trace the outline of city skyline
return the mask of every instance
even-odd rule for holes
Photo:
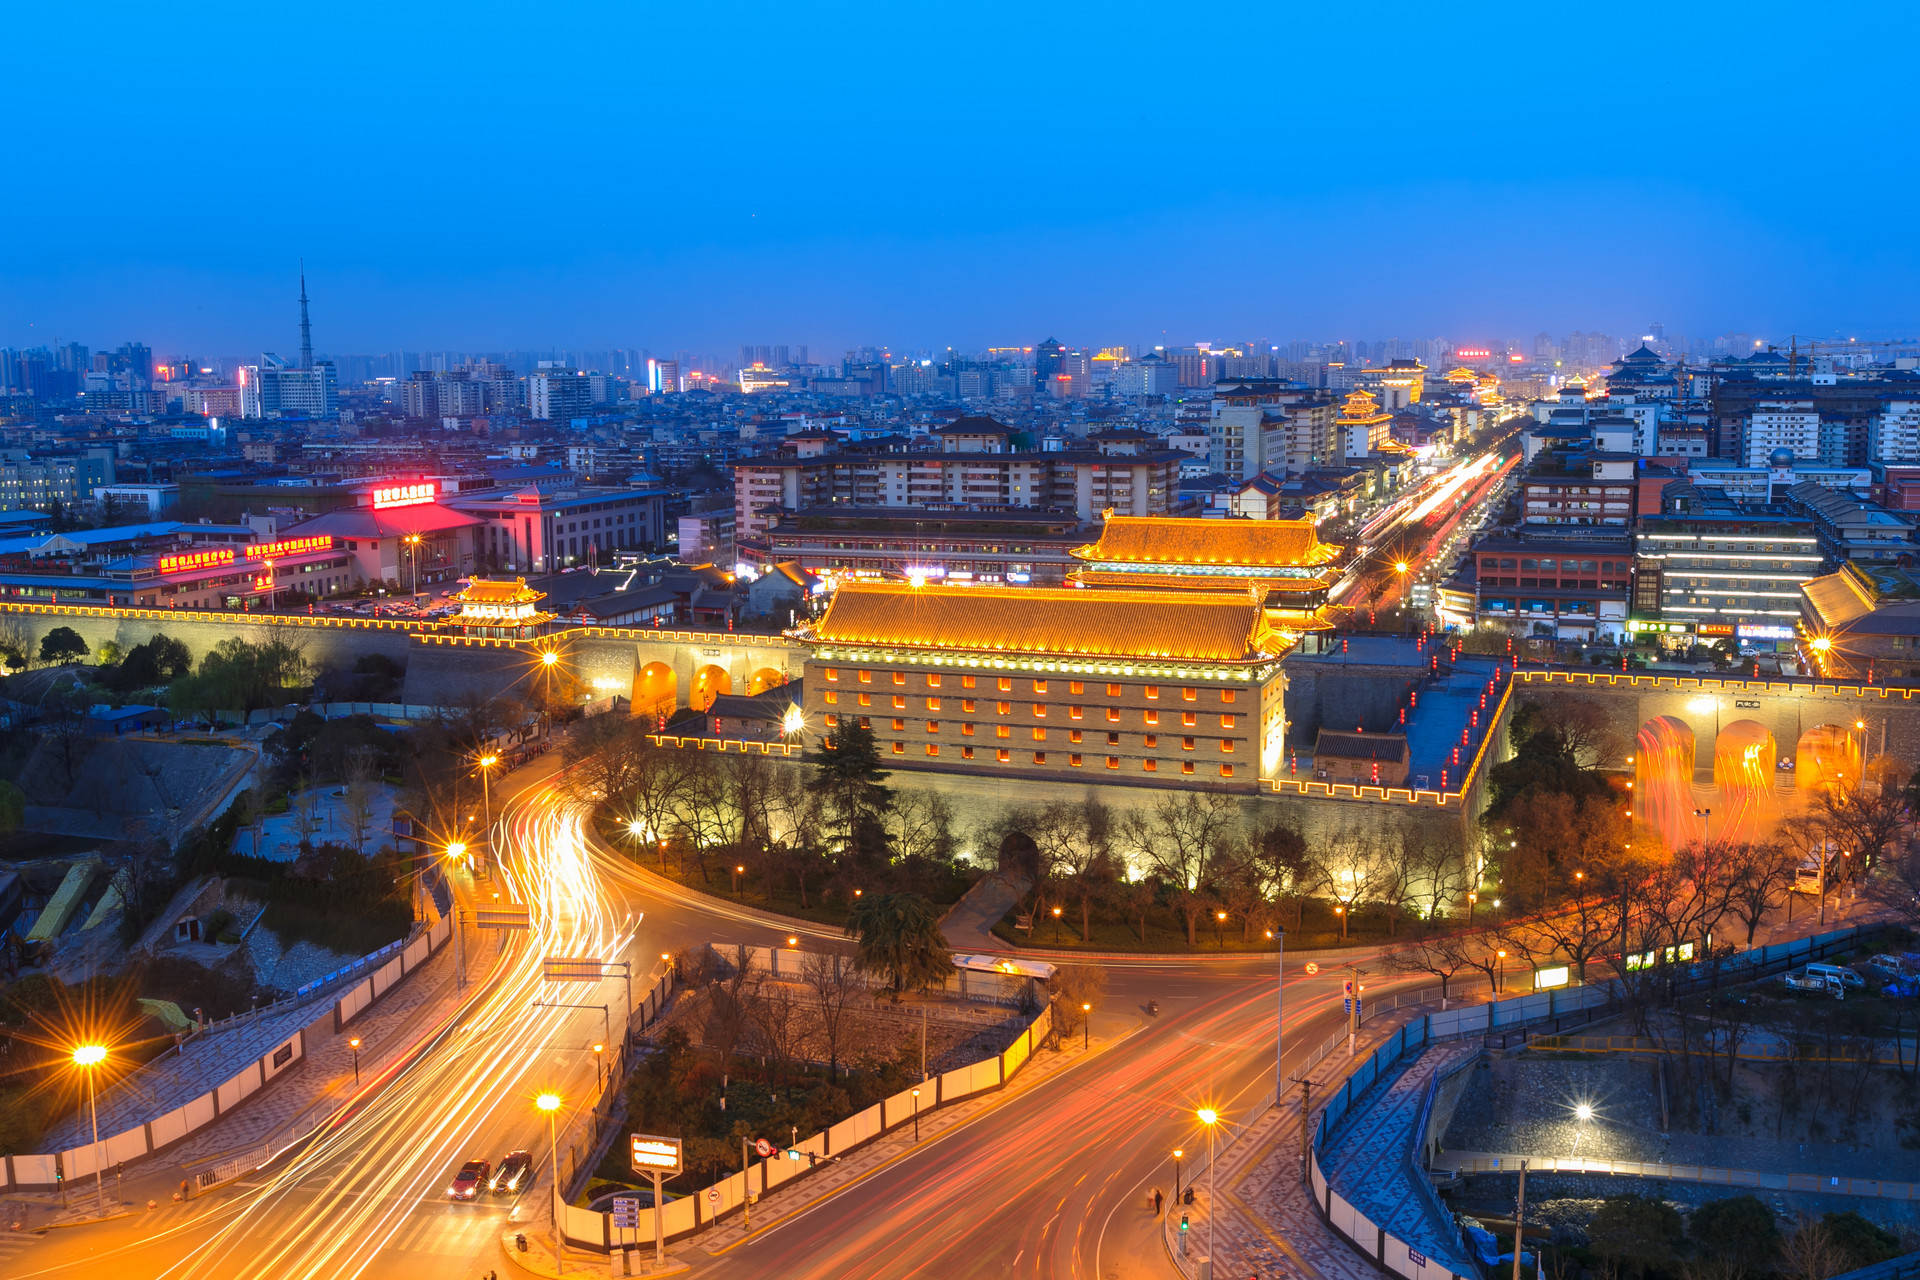
[[[561,55],[490,74],[537,11],[497,5],[473,23],[436,8],[344,14],[318,31],[294,16],[210,12],[190,33],[198,62],[270,71],[186,92],[144,27],[105,23],[80,64],[24,68],[15,90],[75,137],[109,136],[137,113],[146,185],[103,196],[94,183],[51,184],[14,203],[0,255],[0,343],[138,339],[170,351],[282,349],[298,260],[307,260],[322,348],[349,352],[425,346],[487,349],[604,343],[719,350],[777,333],[825,352],[856,343],[975,347],[1070,333],[1183,343],[1236,334],[1517,334],[1598,326],[1629,333],[1657,319],[1676,332],[1903,333],[1920,268],[1901,216],[1914,180],[1848,122],[1896,118],[1897,33],[1818,29],[1781,41],[1746,9],[1693,9],[1663,16],[1659,57],[1624,75],[1619,52],[1650,38],[1629,14],[1603,29],[1547,13],[1510,28],[1468,27],[1404,9],[1362,28],[1310,14],[1253,15],[1226,29],[1119,10],[1030,32],[1012,9],[904,15],[842,9],[831,24],[751,13],[722,31],[693,14],[582,7],[545,37]],[[1798,157],[1809,167],[1840,165],[1870,201],[1834,200],[1781,174]],[[56,46],[68,31],[53,10],[22,16],[22,39]],[[1253,58],[1245,49],[1285,52],[1285,94]],[[445,56],[402,62],[423,41]],[[1748,109],[1763,68],[1765,110]]]

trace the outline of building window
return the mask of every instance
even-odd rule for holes
[[[1118,770],[1120,766],[1119,758],[1115,756],[1107,756],[1105,759],[1105,767],[1110,770]]]
[[[836,668],[824,668],[823,673],[825,680],[829,682],[838,682],[839,678],[839,670]]]
[[[1120,742],[1120,734],[1116,732],[1109,732],[1107,735],[1107,744],[1110,746],[1117,746]]]
[[[892,704],[895,709],[904,709],[906,705],[906,700],[904,696],[898,695],[892,696]]]
[[[1106,687],[1106,692],[1108,697],[1117,697],[1121,696],[1121,686],[1116,683],[1108,683]]]
[[[971,713],[976,710],[976,700],[972,699],[963,699],[961,705],[964,712]]]
[[[1230,714],[1223,714],[1220,718],[1220,727],[1224,729],[1230,729],[1235,727],[1236,717]]]
[[[1010,750],[1004,749],[997,749],[996,754],[997,761],[1003,763],[1010,762],[1011,756]]]
[[[963,746],[961,752],[962,760],[972,760],[974,757],[974,748],[971,746]]]
[[[1069,741],[1076,744],[1082,742],[1083,738],[1082,731],[1077,729],[1069,730]]]
[[[1069,692],[1074,695],[1081,695],[1084,691],[1084,683],[1080,681],[1071,681],[1069,684]]]
[[[1046,762],[1046,753],[1043,751],[1033,753],[1033,763],[1037,765],[1044,765]]]
[[[824,693],[823,698],[824,702],[829,705],[837,704],[838,696],[837,691],[829,690]]]
[[[1157,700],[1159,697],[1159,687],[1156,685],[1147,685],[1144,689],[1145,697],[1151,700]]]
[[[1037,703],[1032,705],[1033,714],[1036,719],[1045,719],[1047,709],[1046,704]]]
[[[925,726],[926,732],[931,733],[938,733],[940,729],[938,721],[926,721]]]
[[[1011,737],[1011,728],[1007,725],[996,725],[996,737],[1004,739]]]
[[[871,695],[867,693],[863,692],[857,695],[858,706],[866,707],[871,706]]]
[[[1182,700],[1191,702],[1197,700],[1197,688],[1186,687],[1182,689]]]
[[[904,672],[896,671],[892,673],[892,682],[896,685],[904,685],[906,682],[906,677]]]
[[[867,670],[860,670],[857,675],[858,682],[864,684],[871,683],[872,672]]]
[[[1068,707],[1070,719],[1079,720],[1083,718],[1083,714],[1082,707],[1078,705],[1072,705]]]
[[[1227,689],[1221,690],[1221,700],[1223,704],[1231,704],[1235,702],[1237,694],[1235,690]]]
[[[1011,702],[1003,701],[996,702],[996,713],[1000,715],[1009,715],[1011,712]]]
[[[975,725],[970,722],[962,722],[961,731],[962,736],[974,736],[975,732]]]
[[[904,754],[905,746],[903,742],[897,741],[891,742],[891,752],[896,755],[900,754]]]
[[[1078,753],[1072,753],[1069,757],[1069,762],[1071,767],[1081,767],[1083,763],[1083,756]]]
[[[1034,727],[1031,731],[1033,741],[1046,741],[1047,730],[1042,727]]]
[[[1230,777],[1234,776],[1235,765],[1228,763],[1224,763],[1220,765],[1220,775],[1223,777]]]
[[[1001,677],[997,679],[997,686],[1000,691],[1011,691],[1013,684],[1012,678],[1006,677]]]
[[[941,687],[942,681],[942,677],[937,674],[928,674],[925,678],[927,688],[936,689]]]
[[[1109,723],[1118,723],[1121,719],[1121,714],[1119,708],[1107,708],[1107,719]]]
[[[827,714],[825,718],[826,725],[830,728],[838,726],[839,718],[836,714]]]
[[[1184,727],[1197,727],[1197,714],[1193,712],[1183,712],[1181,722]]]
[[[1193,737],[1183,737],[1182,742],[1182,750],[1191,751],[1196,749],[1196,739]]]
[[[1149,758],[1142,761],[1142,767],[1144,772],[1157,772],[1157,759]]]
[[[1181,772],[1185,775],[1192,775],[1195,771],[1195,767],[1193,761],[1183,761],[1181,765]]]
[[[1047,681],[1042,679],[1035,679],[1032,683],[1032,691],[1036,694],[1043,694],[1047,692]]]
[[[940,753],[940,746],[936,743],[927,743],[925,746],[925,754],[930,757],[937,757]]]
[[[1160,722],[1157,710],[1148,710],[1143,713],[1144,723],[1151,725],[1156,725]]]
[[[1220,745],[1220,749],[1222,753],[1230,754],[1235,751],[1235,739],[1222,739]]]
[[[895,731],[904,731],[904,719],[898,718],[892,720],[892,726]]]
[[[971,689],[975,687],[976,683],[976,677],[969,675],[963,675],[961,678],[961,687],[964,689]]]
[[[925,709],[929,711],[939,711],[941,708],[941,699],[937,697],[929,697],[925,699]]]

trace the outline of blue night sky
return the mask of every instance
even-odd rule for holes
[[[619,344],[725,352],[740,341],[914,346],[1315,337],[1529,338],[1537,329],[1636,332],[1657,319],[1679,334],[1912,333],[1920,282],[1912,137],[1916,7],[1333,5],[1174,5],[470,3],[129,5],[14,5],[8,58],[9,188],[0,221],[0,345],[147,340],[160,352],[210,354],[293,348],[296,259],[306,257],[321,350]]]

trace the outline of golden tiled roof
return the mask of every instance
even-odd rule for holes
[[[457,598],[464,603],[505,604],[536,602],[544,598],[544,594],[527,586],[523,576],[510,581],[473,577]]]
[[[820,644],[894,646],[1012,653],[1199,662],[1248,662],[1277,651],[1262,609],[1249,594],[1221,593],[1196,594],[1114,590],[921,586],[893,583],[848,582],[840,587],[812,636]]]
[[[1844,569],[1832,574],[1811,579],[1802,584],[1801,590],[1818,615],[1822,624],[1828,628],[1842,627],[1871,612],[1875,607],[1874,602]]]
[[[1176,565],[1313,566],[1334,559],[1339,547],[1319,542],[1312,519],[1259,520],[1109,515],[1098,543],[1077,548],[1071,553],[1082,560]]]
[[[1069,581],[1082,586],[1121,589],[1159,589],[1216,592],[1257,590],[1263,595],[1325,592],[1333,575],[1332,570],[1311,577],[1293,578],[1241,575],[1203,575],[1176,571],[1155,572],[1111,571],[1094,568],[1082,568],[1071,571]]]

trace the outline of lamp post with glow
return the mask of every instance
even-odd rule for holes
[[[1090,1018],[1091,1006],[1090,1002],[1083,1002],[1082,1006],[1083,1016],[1083,1053],[1090,1048]]]
[[[421,540],[420,534],[416,532],[405,535],[404,540],[409,550],[409,556],[412,572],[412,595],[416,604],[418,599],[418,551]]]
[[[1174,1202],[1178,1204],[1181,1190],[1181,1164],[1184,1154],[1183,1149],[1177,1148],[1173,1150],[1173,1157],[1175,1174],[1174,1197]]]
[[[466,982],[463,943],[463,934],[457,900],[452,900],[452,883],[449,877],[449,891],[453,916],[453,930],[456,955],[456,964],[459,986],[463,988]],[[448,843],[446,847],[446,855],[449,861],[457,864],[466,854],[468,845],[463,841],[456,840]]]
[[[479,756],[477,760],[483,783],[483,808],[487,826],[488,846],[490,847],[492,825],[489,778],[490,770],[501,761],[497,753],[489,751]]]
[[[1217,1215],[1217,1177],[1214,1158],[1215,1150],[1215,1129],[1219,1118],[1217,1111],[1211,1108],[1202,1108],[1196,1114],[1201,1123],[1206,1127],[1208,1135],[1209,1165],[1208,1173],[1209,1189],[1208,1216],[1208,1257],[1210,1261],[1214,1258],[1214,1222]]]
[[[104,1218],[104,1187],[97,1113],[97,1100],[95,1082],[95,1069],[105,1061],[108,1051],[104,1045],[90,1044],[75,1047],[71,1060],[84,1071],[87,1082],[92,1133],[93,1154],[96,1167],[97,1212]]]
[[[918,1121],[918,1101],[920,1094],[920,1088],[912,1088],[911,1093],[913,1101],[914,1133],[914,1143],[918,1143],[920,1139],[920,1131]]]
[[[553,1210],[552,1214],[555,1238],[556,1271],[563,1271],[564,1239],[562,1233],[560,1211],[561,1187],[559,1166],[557,1160],[557,1141],[556,1114],[561,1104],[561,1099],[557,1094],[546,1092],[536,1097],[536,1107],[548,1116],[549,1123]]]
[[[348,1042],[352,1055],[352,1059],[355,1089],[357,1090],[360,1084],[360,1076],[358,1066],[358,1054],[362,1041],[360,1037],[356,1036],[350,1038]]]

